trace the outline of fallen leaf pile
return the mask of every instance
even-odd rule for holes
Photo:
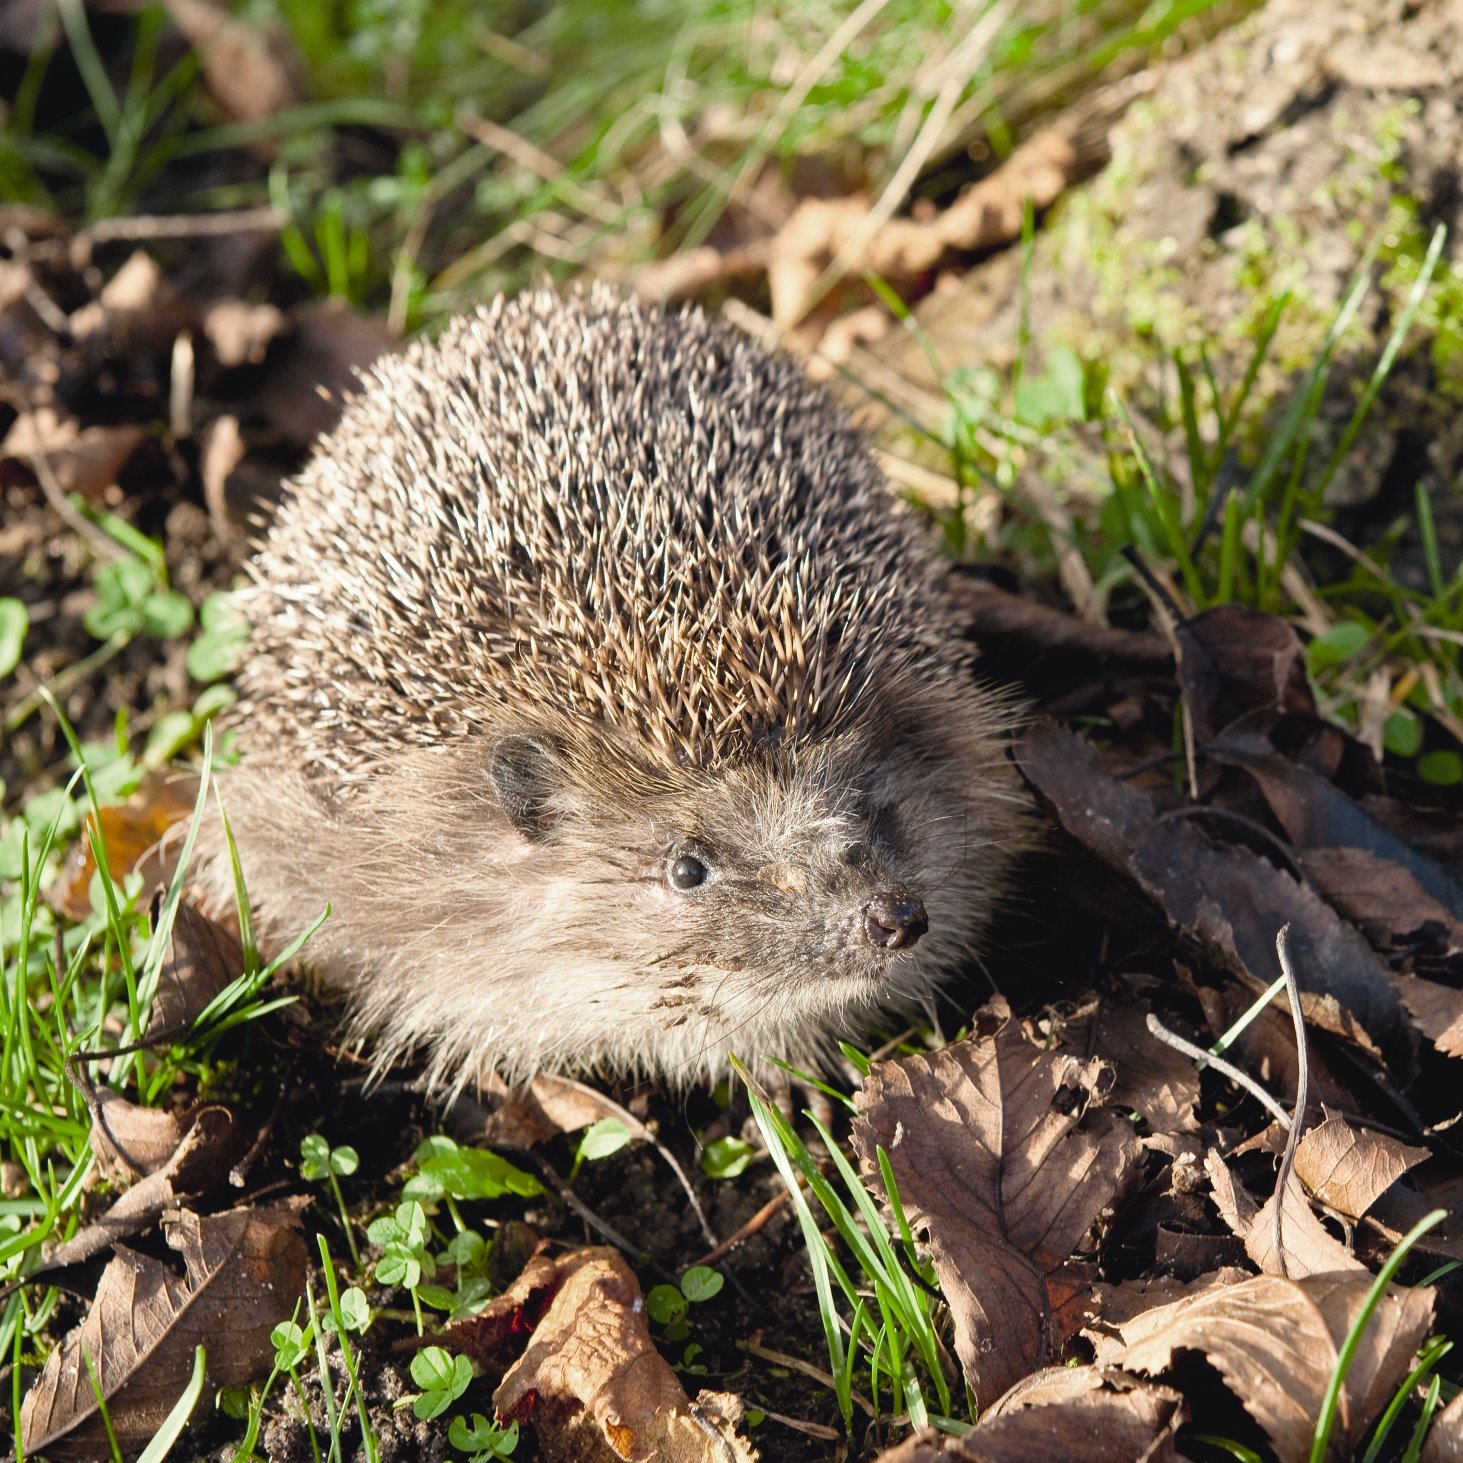
[[[1061,836],[1046,856],[1071,876],[1049,889],[1048,919],[1098,917],[1116,956],[1104,972],[1077,971],[1062,999],[1019,1016],[999,997],[977,1015],[971,1035],[945,1051],[875,1065],[860,1091],[854,1137],[867,1179],[879,1187],[881,1149],[908,1218],[931,1255],[949,1311],[960,1368],[982,1410],[975,1430],[961,1439],[917,1435],[888,1459],[1174,1458],[1177,1429],[1193,1419],[1280,1460],[1307,1457],[1348,1337],[1363,1318],[1377,1268],[1428,1210],[1453,1210],[1460,1176],[1451,1126],[1458,1116],[1457,1031],[1463,1030],[1462,833],[1455,818],[1388,789],[1372,753],[1319,715],[1308,685],[1300,640],[1285,623],[1230,606],[1197,617],[1179,630],[1175,687],[1145,644],[1108,643],[1093,697],[1128,706],[1125,732],[1104,745],[1038,717],[1021,739],[1017,761]],[[1408,1376],[1426,1336],[1456,1326],[1461,1296],[1449,1271],[1424,1288],[1415,1281],[1463,1253],[1463,1232],[1452,1217],[1428,1230],[1365,1324],[1338,1391],[1325,1456],[1352,1457]],[[1305,1024],[1307,1100],[1296,1108],[1300,1051],[1283,990],[1228,1048],[1229,1072],[1174,1049],[1171,1032],[1201,1056],[1282,975],[1276,937],[1285,926]],[[1170,720],[1177,690],[1190,730],[1187,753],[1148,756],[1141,703]],[[1054,634],[1050,614],[1009,616],[1005,632],[1060,656],[1082,633]],[[1458,1408],[1435,1420],[1424,1458],[1456,1457],[1463,1440]]]

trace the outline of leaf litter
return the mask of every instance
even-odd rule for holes
[[[1173,639],[1094,624],[990,584],[964,584],[985,661],[1042,698],[1101,716],[1113,731],[1105,744],[1037,719],[1018,756],[1055,829],[1058,913],[1094,899],[1114,960],[1074,971],[1049,1004],[990,1002],[966,1040],[942,1052],[875,1064],[859,1096],[854,1138],[873,1188],[885,1150],[904,1211],[934,1259],[962,1373],[983,1408],[963,1439],[920,1433],[884,1457],[1167,1459],[1218,1383],[1232,1392],[1277,1458],[1302,1457],[1374,1269],[1425,1211],[1458,1197],[1456,1061],[1463,1053],[1463,836],[1457,814],[1385,779],[1370,748],[1324,719],[1309,688],[1300,638],[1282,621],[1229,606],[1181,622]],[[354,368],[393,344],[384,323],[331,302],[261,305],[259,251],[202,244],[201,294],[174,285],[166,238],[139,247],[34,210],[7,209],[0,301],[6,374],[26,399],[0,442],[0,470],[114,510],[158,492],[153,479],[196,486],[229,563],[245,522],[335,412]],[[103,1088],[93,1097],[94,1147],[124,1191],[49,1259],[45,1273],[110,1258],[86,1316],[31,1385],[22,1416],[28,1449],[85,1457],[105,1446],[82,1354],[91,1357],[123,1447],[144,1441],[173,1403],[195,1341],[206,1340],[214,1385],[268,1366],[268,1333],[308,1282],[296,1206],[258,1204],[213,1215],[185,1207],[220,1189],[250,1125],[216,1103],[149,1110]],[[736,1400],[710,1391],[692,1400],[651,1339],[635,1274],[612,1250],[538,1254],[477,1320],[443,1333],[495,1378],[494,1405],[532,1426],[545,1457],[745,1458]],[[898,281],[1018,234],[1023,194],[1051,200],[1085,165],[1061,130],[1039,138],[947,209],[870,231],[874,200],[794,200],[754,248],[670,261],[644,288],[676,295],[750,273],[769,282],[778,321],[796,323],[821,272],[841,255]],[[1432,1321],[1458,1315],[1456,1281],[1444,1275],[1429,1289],[1388,1288],[1341,1386],[1329,1455],[1353,1451],[1406,1374]],[[1146,1018],[1211,1047],[1276,978],[1275,933],[1290,923],[1311,1051],[1311,1101],[1295,1113],[1296,1033],[1282,1011],[1267,1008],[1227,1051],[1300,1125],[1293,1170],[1276,1181],[1286,1134],[1247,1090],[1156,1037]],[[206,81],[230,116],[293,86],[287,55],[254,49],[221,6],[195,0],[169,8],[204,45]],[[152,1038],[195,1015],[239,968],[233,934],[182,906]],[[118,874],[155,846],[169,821],[147,791],[130,833],[110,808],[102,816]],[[516,1117],[528,1144],[583,1123],[575,1094],[544,1095]],[[1423,1458],[1463,1457],[1463,1409],[1454,1401],[1436,1421]],[[82,863],[52,898],[82,919],[93,867]],[[156,1224],[185,1270],[125,1243]],[[1445,1226],[1418,1241],[1418,1253],[1451,1258],[1461,1241]],[[1182,703],[1193,754],[1170,762],[1172,711]],[[179,366],[183,336],[195,345],[191,376]]]

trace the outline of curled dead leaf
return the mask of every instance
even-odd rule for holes
[[[230,1169],[242,1151],[248,1135],[225,1106],[213,1105],[200,1107],[176,1121],[180,1134],[166,1160],[124,1190],[104,1214],[86,1225],[63,1244],[47,1252],[44,1272],[33,1272],[32,1276],[85,1262],[125,1238],[148,1227],[173,1206],[222,1186]],[[104,1109],[111,1121],[118,1118],[115,1102]],[[93,1122],[93,1142],[97,1142],[99,1123]]]
[[[879,1455],[878,1463],[936,1463],[936,1459],[962,1463],[1090,1463],[1168,1463],[1178,1457],[1173,1441],[1187,1414],[1182,1396],[1170,1387],[1153,1384],[1114,1367],[1049,1368],[1025,1379],[983,1413],[975,1430],[957,1439],[930,1429]]]
[[[194,1019],[245,969],[241,946],[231,931],[186,901],[179,902],[143,1040],[160,1044],[186,1031]],[[157,924],[160,893],[153,906],[153,925]]]
[[[150,772],[127,802],[100,809],[99,826],[112,880],[117,883],[134,870],[143,874],[144,885],[169,883],[182,842],[181,830],[172,838],[168,834],[190,815],[197,795],[197,777],[167,769]],[[89,837],[79,838],[47,896],[54,908],[74,919],[84,919],[91,913],[90,882],[97,869]]]
[[[543,1458],[564,1463],[752,1463],[757,1454],[736,1432],[741,1402],[722,1394],[701,1393],[693,1402],[651,1341],[639,1284],[618,1252],[593,1246],[554,1259],[540,1251],[513,1284],[478,1316],[450,1330],[450,1343],[490,1372],[507,1371],[493,1396],[499,1414],[533,1426]]]

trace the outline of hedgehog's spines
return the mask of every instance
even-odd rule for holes
[[[597,290],[567,302],[545,293],[495,304],[451,328],[438,347],[419,345],[379,367],[278,516],[260,561],[258,595],[305,611],[294,632],[340,677],[367,674],[358,698],[342,700],[329,747],[312,749],[327,770],[388,753],[392,740],[421,741],[479,724],[512,707],[548,703],[620,725],[668,764],[714,766],[768,735],[798,741],[831,734],[859,716],[862,700],[916,659],[926,680],[955,668],[942,602],[930,593],[927,553],[911,551],[911,528],[884,508],[882,482],[861,443],[787,360],[770,356],[707,316],[668,314]],[[279,661],[264,654],[244,681],[254,715],[274,720],[287,742],[320,714],[308,690],[273,675]],[[400,696],[434,705],[431,718],[400,717]],[[672,492],[646,492],[646,487],[671,460]],[[305,600],[296,589],[324,582],[334,593]],[[879,634],[844,634],[873,616]],[[461,625],[474,625],[476,644],[463,641]]]

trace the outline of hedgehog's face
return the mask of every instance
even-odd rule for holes
[[[967,955],[996,890],[981,874],[982,850],[970,841],[983,822],[966,792],[979,769],[952,759],[949,730],[925,743],[912,734],[875,759],[859,746],[824,745],[816,754],[759,756],[735,767],[684,778],[625,775],[625,786],[572,789],[573,774],[540,739],[510,738],[498,745],[492,775],[505,815],[546,856],[559,848],[575,885],[557,890],[558,917],[573,924],[578,943],[600,938],[615,972],[613,1005],[623,1020],[652,1020],[666,1033],[684,1027],[688,1063],[715,1062],[727,1045],[750,1056],[812,1053],[830,1037],[854,1033],[859,1018],[878,1008],[926,1001],[940,975]]]

